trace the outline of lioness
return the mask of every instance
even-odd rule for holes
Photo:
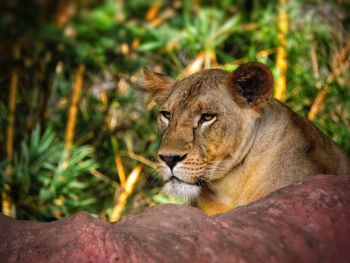
[[[273,79],[271,71],[262,63],[252,62],[240,66],[232,73],[217,69],[203,70],[179,81],[145,69],[143,73],[145,86],[159,105],[160,111],[158,122],[161,139],[158,155],[158,171],[165,182],[165,191],[187,199],[208,214],[220,213],[258,199],[277,189],[316,174],[348,174],[350,170],[350,161],[347,155],[332,141],[314,126],[311,122],[295,113],[282,103],[272,97]]]

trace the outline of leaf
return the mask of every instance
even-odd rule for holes
[[[158,41],[154,41],[156,42],[151,42],[145,43],[140,45],[137,49],[139,52],[144,52],[153,50],[161,47],[162,45],[162,43]]]
[[[71,181],[73,182],[69,182],[67,185],[67,188],[72,189],[83,189],[87,187],[87,184],[85,183],[80,182],[76,181]]]

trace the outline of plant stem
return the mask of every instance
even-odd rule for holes
[[[156,169],[157,168],[157,164],[154,162],[153,162],[142,156],[138,155],[131,151],[128,151],[128,157],[132,159],[140,162],[148,166],[153,169]]]
[[[125,187],[126,178],[125,175],[124,167],[122,163],[122,161],[120,155],[116,153],[115,156],[115,161],[118,173],[119,179],[120,179],[120,183],[122,187]]]
[[[350,50],[350,40],[349,38],[345,45],[340,51],[338,54],[337,59],[337,63],[330,74],[328,76],[325,83],[322,85],[322,89],[317,94],[308,114],[308,119],[310,120],[314,120],[324,104],[326,95],[329,91],[329,86],[334,80],[342,71],[343,67],[345,63],[349,63],[349,59],[348,58]]]
[[[112,136],[111,139],[111,143],[114,154],[115,165],[116,165],[118,175],[120,184],[123,187],[125,187],[126,178],[125,174],[125,170],[120,156],[118,152],[118,147],[116,147],[117,143],[117,141],[116,136]]]
[[[184,24],[187,28],[190,24],[190,10],[191,4],[189,0],[184,0],[182,1],[183,9],[183,18]]]
[[[279,74],[276,80],[275,85],[275,92],[274,96],[279,100],[284,101],[286,97],[286,83],[287,61],[287,55],[286,48],[287,42],[286,35],[288,31],[288,15],[285,9],[286,0],[278,0],[278,37],[279,45],[277,49],[276,60],[276,66],[278,74]]]
[[[67,151],[68,151],[73,143],[74,139],[75,129],[78,111],[78,106],[80,98],[81,91],[83,86],[83,77],[85,70],[85,69],[84,65],[80,65],[76,73],[72,92],[72,98],[67,122],[65,138],[65,147]]]
[[[110,219],[111,222],[115,222],[119,220],[125,208],[127,201],[135,186],[141,174],[142,169],[143,165],[139,163],[134,169],[128,177],[125,184],[125,188],[124,192],[121,193],[118,199],[117,204],[114,208]]]
[[[8,177],[12,177],[13,168],[11,162],[13,158],[13,153],[14,131],[14,126],[16,106],[16,100],[18,84],[18,74],[17,70],[13,70],[11,76],[10,88],[9,92],[8,113],[7,123],[6,142],[6,149],[7,159],[10,161],[6,168],[5,172]],[[5,184],[4,187],[5,191],[2,194],[2,212],[4,215],[11,216],[15,217],[16,212],[15,207],[11,200],[10,195],[11,188],[9,184]]]

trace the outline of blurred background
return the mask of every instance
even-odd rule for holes
[[[220,68],[232,71],[241,63],[256,60],[265,63],[272,69],[275,79],[275,96],[309,119],[350,153],[350,53],[350,1],[342,0],[287,1],[239,0],[206,1],[202,0],[147,1],[143,0],[59,0],[55,1],[35,0],[5,0],[0,2],[0,142],[1,208],[3,213],[22,219],[54,220],[83,210],[105,220],[114,221],[123,216],[139,212],[152,205],[181,201],[161,193],[161,181],[155,171],[154,161],[158,142],[155,120],[157,113],[156,106],[140,84],[140,69],[145,66],[179,79],[204,68]]]

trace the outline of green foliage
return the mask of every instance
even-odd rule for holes
[[[276,50],[279,44],[277,34],[277,1],[249,1],[235,0],[213,1],[161,1],[160,9],[154,17],[161,18],[160,24],[154,25],[144,17],[155,2],[138,0],[124,1],[113,0],[57,1],[6,1],[0,5],[0,69],[3,74],[0,78],[0,85],[4,88],[0,94],[0,140],[5,146],[8,110],[7,105],[11,70],[16,69],[20,72],[15,123],[14,157],[11,161],[6,159],[5,147],[0,147],[2,186],[5,180],[12,186],[11,196],[16,204],[18,218],[49,220],[83,210],[103,217],[110,212],[115,204],[114,195],[119,181],[115,163],[115,152],[121,155],[127,173],[131,171],[139,161],[130,158],[130,151],[149,160],[154,160],[159,138],[155,126],[157,110],[135,80],[140,78],[140,69],[146,66],[176,77],[202,52],[213,55],[220,67],[231,71],[244,61],[258,60],[268,65],[278,77],[275,66]],[[288,1],[289,31],[287,37],[287,104],[302,115],[307,115],[319,90],[317,82],[324,83],[337,65],[342,65],[342,70],[328,86],[329,90],[324,104],[315,121],[318,126],[350,153],[350,94],[348,86],[350,82],[349,62],[339,62],[339,53],[349,38],[350,15],[345,11],[349,4],[323,0],[319,1]],[[137,212],[151,205],[172,201],[177,202],[161,193],[159,179],[152,168],[144,167],[142,176],[126,209],[126,214]],[[64,149],[64,136],[74,74],[79,64],[86,65],[85,83],[79,107],[78,121],[75,132],[75,146],[67,153]],[[311,52],[316,53],[320,77],[315,76]],[[13,167],[13,177],[5,176],[5,167],[10,163]],[[101,176],[91,175],[96,168]],[[59,17],[67,17],[64,23],[59,22]]]
[[[239,21],[239,16],[237,15],[229,18],[225,17],[225,14],[222,10],[210,8],[206,9],[201,9],[198,14],[193,21],[188,23],[185,28],[186,33],[182,45],[192,49],[192,51],[197,53],[201,51],[214,52],[234,31],[238,29]]]
[[[46,220],[58,217],[66,216],[81,210],[87,209],[97,201],[95,197],[85,191],[93,181],[91,178],[90,170],[96,168],[97,164],[93,158],[93,149],[87,146],[73,147],[68,153],[64,147],[64,143],[57,138],[53,131],[48,127],[42,135],[38,126],[30,136],[28,142],[22,142],[21,146],[21,150],[17,152],[12,163],[13,171],[13,176],[9,178],[5,174],[3,168],[1,173],[4,181],[8,183],[11,187],[11,191],[10,195],[16,204],[19,218],[35,218]]]

